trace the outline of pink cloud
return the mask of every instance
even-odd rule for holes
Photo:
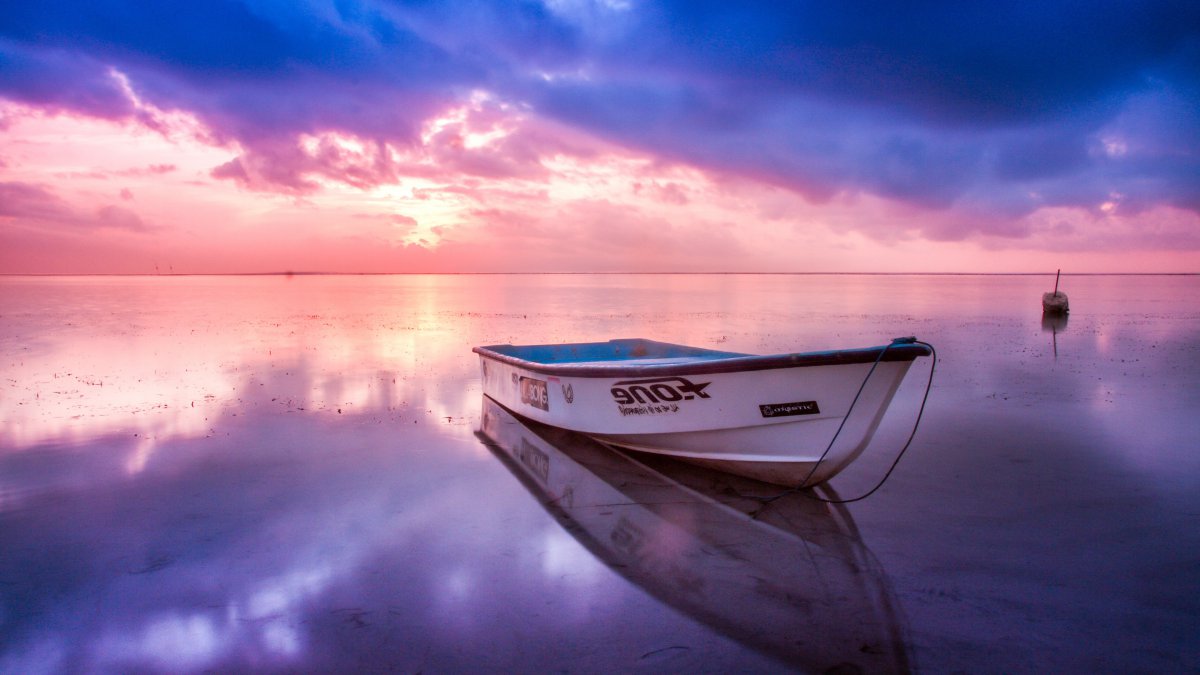
[[[72,220],[74,216],[69,206],[51,190],[45,186],[16,182],[0,183],[0,217],[10,218],[16,220],[24,220],[58,222]]]
[[[17,117],[0,137],[0,154],[12,159],[0,172],[0,272],[152,272],[154,261],[184,272],[305,271],[449,272],[480,271],[869,271],[873,270],[1004,271],[1045,264],[1045,249],[1063,253],[1062,266],[1126,265],[1119,252],[1135,251],[1140,264],[1159,255],[1155,270],[1200,270],[1200,223],[1191,211],[1163,209],[1135,213],[1116,202],[1109,210],[1045,209],[998,224],[964,221],[961,212],[927,208],[866,193],[837,193],[821,203],[769,183],[641,155],[521,112],[491,107],[485,102],[466,104],[431,116],[419,141],[405,147],[329,132],[243,148],[213,146],[194,134],[171,138],[130,126],[59,117]],[[120,176],[120,185],[98,190],[96,178]]]
[[[671,204],[680,205],[684,205],[688,203],[689,199],[684,188],[677,183],[669,182],[662,184],[652,181],[646,185],[641,182],[634,183],[633,188],[635,194],[639,194],[644,191],[660,201]]]
[[[602,271],[650,271],[667,268],[679,271],[720,270],[732,260],[744,258],[750,253],[735,236],[730,225],[698,218],[690,220],[686,227],[627,205],[601,200],[579,200],[554,205],[551,209],[539,212],[490,209],[469,211],[469,221],[478,228],[470,229],[471,243],[504,253],[491,263],[491,268],[509,271],[528,269],[563,271],[586,269]]]
[[[116,172],[116,175],[125,176],[152,176],[168,174],[177,171],[177,167],[173,164],[153,164],[147,166],[124,170]]]
[[[102,227],[133,232],[147,232],[150,228],[134,211],[115,205],[104,205],[97,210],[97,224]]]
[[[145,232],[151,229],[135,212],[123,207],[112,205],[104,205],[97,208],[93,215],[88,215],[70,204],[46,187],[19,183],[0,183],[0,217],[26,229],[56,230],[65,232],[90,230],[101,228],[138,232]]]
[[[395,185],[406,179],[423,179],[462,184],[474,180],[495,184],[515,180],[541,182],[551,177],[545,163],[548,158],[566,156],[584,159],[615,151],[615,147],[567,128],[509,109],[485,98],[449,108],[426,121],[424,134],[405,144],[327,130],[301,136],[262,138],[244,145],[239,155],[211,170],[211,177],[233,181],[247,190],[307,196],[319,192],[321,181],[331,181],[366,190],[383,185]],[[664,198],[679,200],[682,196],[670,185],[663,186]]]

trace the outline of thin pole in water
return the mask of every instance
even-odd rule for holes
[[[1056,274],[1056,282],[1054,292],[1056,295],[1058,291],[1059,282],[1059,278],[1061,274],[1061,269],[1059,269]]]

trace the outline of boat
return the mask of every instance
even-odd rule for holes
[[[1043,293],[1042,301],[1043,313],[1050,315],[1066,315],[1069,311],[1069,303],[1066,294],[1060,291]]]
[[[1061,315],[1066,315],[1069,311],[1069,302],[1066,294],[1058,290],[1059,280],[1061,273],[1060,269],[1056,274],[1055,291],[1043,293],[1042,300],[1043,314],[1052,316]]]
[[[931,346],[911,338],[898,338],[887,345],[857,349],[762,355],[713,350],[638,338],[585,343],[481,346],[473,350],[480,358],[484,394],[511,411],[538,422],[582,433],[602,442],[634,450],[665,455],[766,482],[793,487],[809,487],[830,479],[863,453],[913,361],[932,352]]]
[[[843,505],[820,502],[792,493],[765,506],[749,495],[767,486],[740,477],[686,464],[666,456],[627,452],[598,442],[588,436],[518,417],[484,395],[478,438],[566,531],[599,560],[655,598],[721,634],[787,666],[805,672],[903,673],[915,670],[908,624],[888,574],[861,538],[850,511]],[[838,496],[829,485],[816,488],[829,497]],[[667,670],[689,669],[678,663]]]

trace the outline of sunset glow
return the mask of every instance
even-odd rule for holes
[[[397,6],[365,0],[334,5],[228,1],[213,7],[183,6],[162,15],[136,3],[86,3],[43,13],[32,5],[0,9],[0,273],[471,272],[569,271],[1020,272],[1066,268],[1078,272],[1197,272],[1200,266],[1200,79],[1194,60],[1200,23],[1193,8],[1138,4],[1135,21],[1121,8],[1047,7],[1039,14],[1012,10],[913,9],[904,14],[818,7],[782,10],[769,3],[732,6],[683,3],[572,1]],[[909,40],[918,24],[928,41]]]

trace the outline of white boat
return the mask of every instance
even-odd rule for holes
[[[481,358],[483,393],[510,410],[535,421],[583,433],[611,444],[640,451],[663,454],[767,482],[791,486],[810,486],[828,480],[860,455],[869,442],[903,378],[916,358],[931,354],[931,347],[912,338],[899,338],[888,345],[859,349],[768,355],[755,355],[711,350],[642,339],[623,339],[591,343],[535,345],[495,345],[474,348]]]
[[[885,570],[861,539],[849,509],[790,494],[766,506],[746,494],[778,491],[774,487],[692,466],[661,456],[624,452],[577,433],[521,419],[484,396],[478,436],[571,536],[609,567],[656,598],[719,633],[801,672],[911,672],[915,667],[910,654],[907,623]],[[663,671],[663,665],[638,661],[637,667]],[[828,485],[817,488],[831,498],[838,497]],[[677,661],[668,670],[689,670]]]

